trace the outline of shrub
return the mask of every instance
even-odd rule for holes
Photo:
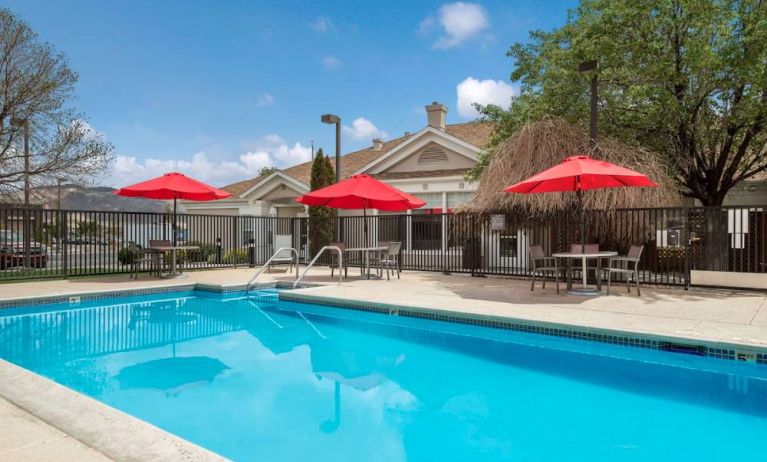
[[[176,250],[176,264],[181,265],[187,261],[188,254],[186,250]],[[173,259],[172,252],[168,251],[169,252],[163,252],[163,263],[165,267],[170,267],[172,263]]]
[[[200,248],[186,251],[186,260],[190,262],[207,262],[211,263],[215,262],[216,249],[216,245],[212,244],[207,244],[196,241],[190,241],[185,245],[196,246]],[[213,261],[209,258],[213,256]]]
[[[223,263],[229,264],[233,264],[248,263],[248,254],[246,250],[242,249],[230,249],[224,253],[223,258]]]
[[[123,265],[128,265],[133,264],[136,256],[132,248],[128,247],[124,247],[118,251],[117,258],[119,263]]]

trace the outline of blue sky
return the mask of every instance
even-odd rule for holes
[[[344,123],[343,152],[366,147],[374,137],[392,138],[425,126],[424,106],[434,100],[448,105],[448,123],[471,121],[470,100],[506,101],[515,88],[508,78],[514,62],[504,55],[512,42],[527,40],[529,29],[551,29],[562,24],[575,1],[485,1],[477,3],[426,2],[252,1],[70,1],[14,0],[1,2],[28,22],[42,37],[68,56],[71,67],[80,74],[74,105],[85,114],[89,123],[115,146],[118,162],[99,182],[115,186],[150,177],[169,169],[181,170],[217,185],[251,177],[262,165],[290,166],[308,158],[310,141],[330,152],[334,145],[332,128],[319,122],[322,112],[339,113]]]

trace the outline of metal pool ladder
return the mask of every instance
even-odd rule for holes
[[[323,246],[317,254],[311,261],[302,274],[298,275],[298,268],[297,271],[297,277],[293,284],[294,290],[303,278],[314,265],[321,255],[327,250],[333,250],[337,252],[339,258],[338,262],[339,272],[339,284],[343,283],[343,253],[339,247],[335,246]]]
[[[246,292],[250,291],[251,287],[255,285],[257,277],[265,271],[276,257],[284,251],[290,251],[295,258],[296,272],[296,283],[299,279],[299,256],[298,251],[294,248],[283,247],[278,249],[267,261],[262,267],[260,267],[248,283],[246,287]]]

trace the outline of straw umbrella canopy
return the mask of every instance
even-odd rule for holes
[[[462,211],[487,214],[502,212],[510,212],[531,220],[547,218],[564,212],[575,213],[578,209],[578,196],[563,191],[546,194],[507,194],[503,188],[508,185],[518,183],[544,170],[559,164],[568,157],[577,154],[585,154],[641,173],[653,179],[660,186],[656,188],[614,188],[589,191],[583,195],[583,207],[588,210],[609,211],[622,208],[672,206],[680,204],[681,197],[673,179],[668,173],[667,166],[654,154],[639,147],[632,146],[607,138],[601,138],[595,146],[591,146],[588,131],[578,125],[569,124],[560,118],[546,117],[523,126],[508,139],[493,150],[492,159],[481,175],[474,199]]]

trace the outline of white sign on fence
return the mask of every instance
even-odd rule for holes
[[[491,230],[496,231],[502,231],[506,229],[505,214],[494,214],[490,216],[491,220]]]

